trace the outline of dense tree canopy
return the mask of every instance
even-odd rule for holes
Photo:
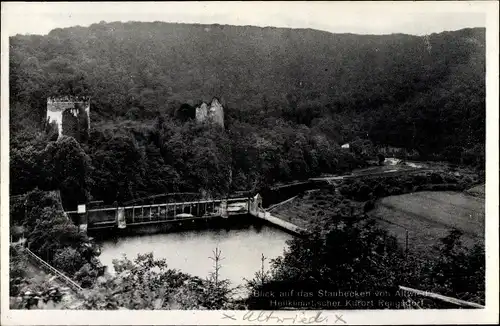
[[[177,191],[198,191],[207,195],[220,195],[234,190],[253,189],[278,182],[345,170],[359,166],[368,158],[376,158],[372,146],[389,145],[418,151],[422,158],[438,158],[484,167],[485,109],[485,29],[467,29],[419,37],[399,34],[379,36],[368,35],[334,34],[315,30],[156,23],[104,23],[55,30],[46,35],[16,36],[10,38],[11,143],[12,191],[20,194],[31,189],[29,179],[45,187],[44,175],[70,188],[80,184],[94,198],[112,202],[160,192]],[[91,134],[81,153],[76,149],[60,149],[69,156],[72,150],[95,167],[86,169],[85,176],[63,177],[66,159],[52,156],[54,161],[50,162],[43,149],[55,137],[43,134],[47,97],[60,94],[91,96]],[[194,123],[194,106],[213,97],[220,97],[225,110],[226,130]],[[339,147],[346,142],[357,144],[348,152],[341,151]],[[41,162],[46,162],[60,171],[49,171]],[[83,195],[74,193],[70,197],[80,201]]]

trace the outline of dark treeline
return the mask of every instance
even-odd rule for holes
[[[402,293],[397,286],[402,285],[460,298],[484,305],[485,285],[485,255],[484,246],[477,244],[471,249],[464,247],[461,240],[462,233],[454,230],[438,241],[435,246],[436,254],[434,259],[419,260],[414,256],[406,257],[395,238],[382,229],[377,228],[373,220],[359,220],[359,216],[330,216],[325,219],[330,223],[315,228],[308,237],[294,239],[290,241],[284,255],[272,261],[270,270],[256,273],[256,279],[250,282],[251,294],[247,301],[248,308],[258,310],[273,310],[278,308],[313,309],[408,309],[414,302],[419,303],[411,309],[434,308],[458,308],[445,302]],[[275,293],[273,298],[264,294]],[[346,293],[358,293],[354,295],[346,295]]]
[[[104,23],[54,30],[45,36],[14,36],[10,43],[11,193],[20,194],[35,188],[52,189],[56,185],[67,189],[65,198],[69,205],[90,197],[108,202],[122,202],[133,198],[172,191],[195,191],[214,196],[237,190],[259,189],[277,182],[294,180],[327,172],[340,172],[363,165],[366,159],[374,156],[374,145],[389,145],[417,151],[422,159],[435,158],[481,166],[484,162],[485,115],[485,29],[468,29],[419,37],[406,35],[366,36],[291,29],[131,22],[127,23]],[[55,95],[83,95],[91,97],[91,133],[87,143],[80,144],[64,139],[54,143],[55,135],[45,132],[46,98]],[[220,97],[225,109],[226,121],[224,130],[208,125],[198,125],[193,120],[194,107],[202,101],[208,101],[214,96]],[[353,150],[346,152],[339,150],[343,142],[351,142]],[[75,153],[80,159],[67,158]]]

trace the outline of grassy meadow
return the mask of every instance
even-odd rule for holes
[[[433,254],[432,247],[454,227],[464,233],[462,239],[465,246],[472,246],[475,242],[484,243],[485,204],[484,199],[467,195],[463,193],[443,191],[445,192],[419,192],[382,198],[377,203],[375,209],[370,212],[370,216],[377,218],[382,226],[395,236],[404,247],[406,239],[406,230],[408,230],[408,240],[410,252]]]

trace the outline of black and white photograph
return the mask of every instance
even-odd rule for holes
[[[54,318],[53,323],[104,324],[102,320],[82,322],[94,312],[124,313],[159,310],[219,314],[198,323],[235,324],[353,324],[355,311],[416,313],[421,310],[458,316],[476,313],[480,321],[498,323],[498,2],[369,2],[311,2],[2,2],[2,325],[24,324],[13,316],[30,315],[32,325],[48,320],[47,313],[80,313],[72,322]],[[364,324],[384,323],[380,320],[365,314]],[[172,317],[160,323],[184,323]],[[134,323],[153,324],[144,318]]]

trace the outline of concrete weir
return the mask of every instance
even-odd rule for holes
[[[284,229],[296,235],[300,235],[301,233],[306,231],[307,230],[296,225],[286,221],[274,216],[269,212],[265,211],[261,211],[256,214],[257,215],[251,214],[263,220],[265,220],[271,223],[272,224]]]
[[[277,217],[272,215],[269,211],[264,210],[262,207],[262,198],[258,193],[256,196],[250,199],[249,208],[249,213],[254,216],[258,218],[266,221],[272,224],[288,231],[293,234],[298,235],[307,230],[289,222],[283,220]]]

